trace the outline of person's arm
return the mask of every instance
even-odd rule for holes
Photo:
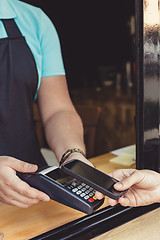
[[[50,147],[56,155],[58,161],[60,162],[62,156],[68,149],[79,148],[85,153],[85,148],[83,132],[83,127],[82,122],[74,107],[70,98],[67,85],[65,76],[61,75],[57,76],[46,77],[42,78],[41,84],[40,88],[38,92],[38,104],[41,116],[45,131],[46,138],[48,143]],[[78,159],[88,164],[93,166],[91,162],[86,159],[82,154],[78,153],[73,153],[67,158],[66,162],[72,159]],[[101,193],[96,192],[96,198],[100,199],[104,197]]]
[[[40,88],[38,92],[38,104],[41,116],[45,131],[46,138],[48,143],[50,147],[54,152],[59,162],[62,156],[68,149],[77,148],[81,149],[85,154],[85,147],[83,139],[83,127],[82,122],[73,105],[69,95],[65,76],[61,75],[57,76],[46,77],[42,78],[41,84]],[[80,154],[78,153],[78,156],[85,158]]]
[[[119,203],[123,206],[134,206],[132,207],[147,205],[157,202],[160,202],[160,174],[156,172],[149,170],[145,170],[125,169],[121,169],[109,174],[113,177],[119,180],[120,182],[115,184],[114,187],[117,190],[122,191],[128,189],[129,189],[127,193],[122,197],[118,200],[108,199],[108,203],[113,206]]]

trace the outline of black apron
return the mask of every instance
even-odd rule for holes
[[[23,161],[36,164],[40,167],[47,165],[41,154],[39,145],[34,126],[33,115],[33,104],[35,95],[37,90],[38,78],[38,74],[36,64],[34,58],[30,49],[14,20],[15,19],[3,19],[2,21],[9,37],[0,39],[0,156],[11,156]]]

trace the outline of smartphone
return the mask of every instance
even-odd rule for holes
[[[118,180],[100,171],[95,168],[90,166],[79,160],[75,159],[76,160],[72,160],[62,166],[62,170],[69,174],[70,175],[87,184],[92,187],[96,190],[109,197],[116,200],[122,196],[127,192],[127,190],[123,191],[118,191],[114,189],[114,184],[119,181]]]

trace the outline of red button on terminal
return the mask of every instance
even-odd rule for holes
[[[90,202],[94,202],[94,200],[95,199],[91,198],[87,200]]]

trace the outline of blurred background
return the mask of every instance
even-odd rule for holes
[[[94,2],[89,0],[85,1],[83,0],[79,1],[71,0],[66,1],[58,0],[26,0],[26,2],[39,7],[48,15],[53,22],[59,35],[64,63],[70,94],[73,102],[79,111],[79,107],[99,107],[100,111],[97,115],[86,116],[90,110],[88,109],[86,114],[81,108],[79,114],[84,120],[95,118],[95,122],[88,123],[84,122],[88,127],[89,124],[95,127],[94,142],[94,148],[89,157],[99,155],[121,147],[127,146],[135,143],[135,59],[135,0],[111,1],[102,0]],[[88,130],[85,130],[86,136]]]

